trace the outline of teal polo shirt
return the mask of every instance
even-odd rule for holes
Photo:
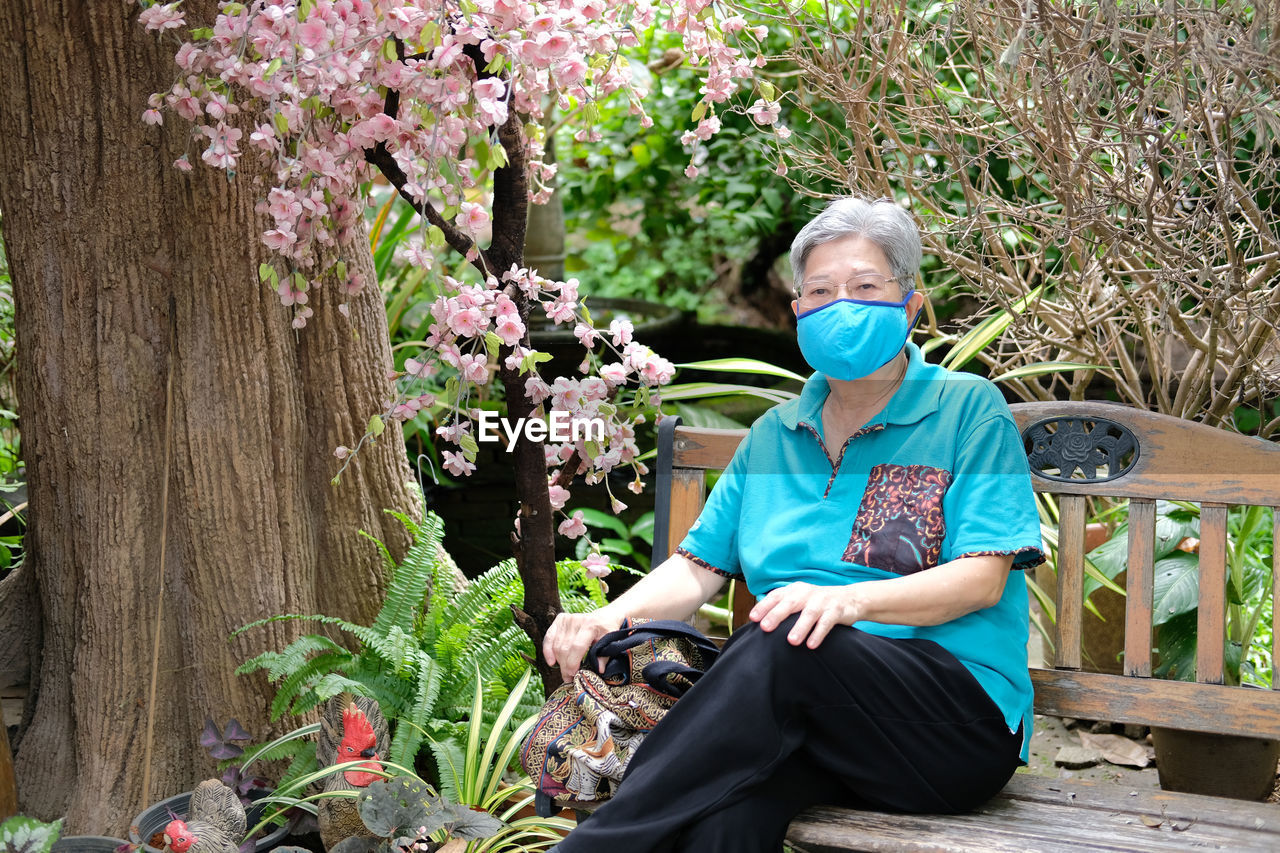
[[[842,585],[912,574],[969,555],[1013,555],[1015,570],[1042,563],[1040,525],[1023,444],[1008,407],[993,383],[972,374],[954,373],[924,361],[917,345],[907,344],[909,362],[903,382],[883,410],[830,456],[822,440],[822,409],[830,389],[825,377],[815,373],[806,383],[800,397],[776,406],[756,421],[712,491],[696,523],[677,550],[703,567],[745,582],[758,599],[777,587],[800,581],[816,585]],[[880,636],[934,640],[961,661],[1001,709],[1011,732],[1023,725],[1022,761],[1027,759],[1033,721],[1032,690],[1027,668],[1028,602],[1023,572],[1013,571],[997,604],[937,626],[908,626],[862,621],[855,627]]]

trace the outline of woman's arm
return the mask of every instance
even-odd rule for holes
[[[843,586],[815,586],[805,583],[793,583],[773,590],[752,609],[749,617],[760,624],[762,630],[771,631],[794,612],[800,615],[787,637],[794,646],[806,642],[810,648],[816,648],[835,624],[849,625],[861,621],[918,626],[941,624],[998,603],[1014,558],[1006,555],[963,557],[927,570],[896,578],[869,581]]]
[[[577,614],[560,613],[543,638],[543,655],[550,666],[559,663],[564,679],[572,679],[590,646],[605,633],[617,629],[625,618],[642,617],[654,619],[686,619],[721,588],[725,579],[676,553],[652,570],[616,600],[593,612]]]

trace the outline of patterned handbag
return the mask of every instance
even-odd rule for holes
[[[573,679],[554,690],[521,750],[521,764],[537,786],[536,809],[543,818],[554,814],[553,800],[570,801],[561,805],[599,802],[613,795],[637,746],[679,697],[685,693],[719,654],[716,645],[695,629],[680,621],[635,619],[626,621],[620,629],[604,635],[594,644]],[[599,659],[608,659],[603,673],[599,673]]]

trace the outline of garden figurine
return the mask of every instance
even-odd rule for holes
[[[318,763],[322,768],[367,759],[365,763],[329,775],[324,782],[324,793],[365,788],[383,777],[381,762],[387,759],[389,741],[388,726],[375,699],[343,695],[332,697],[325,705],[316,750]],[[348,796],[332,796],[321,799],[317,805],[317,819],[323,844],[328,851],[343,840],[352,837],[375,837],[366,827],[358,812],[356,799]]]
[[[165,850],[174,853],[236,853],[246,834],[247,823],[245,810],[237,794],[218,779],[210,779],[198,784],[191,796],[187,820],[175,819],[167,824],[164,831]]]

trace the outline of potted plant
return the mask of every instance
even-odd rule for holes
[[[271,791],[269,781],[249,773],[249,767],[265,750],[258,750],[251,759],[243,762],[244,749],[240,744],[252,738],[235,719],[230,719],[223,730],[210,718],[206,718],[199,742],[220,763],[221,781],[237,795],[245,809],[248,826],[257,828],[250,832],[241,847],[247,853],[274,849],[292,830],[292,824],[281,821],[273,826],[258,827],[266,813],[266,807],[258,802],[267,797]],[[136,817],[130,827],[130,842],[144,847],[144,853],[160,853],[165,844],[158,842],[170,820],[188,817],[191,792],[183,792],[151,805]]]
[[[1191,681],[1195,676],[1199,580],[1199,506],[1181,502],[1158,502],[1157,507],[1153,607],[1157,657],[1154,676]],[[1273,511],[1263,506],[1233,509],[1228,515],[1226,644],[1224,679],[1227,684],[1261,687],[1270,687],[1271,672],[1250,654],[1258,628],[1271,605],[1272,583]],[[1154,727],[1152,733],[1161,785],[1168,790],[1213,794],[1247,799],[1265,799],[1274,789],[1280,741],[1210,734]],[[1091,555],[1095,563],[1110,569],[1127,559],[1127,524],[1120,524],[1114,537]]]

